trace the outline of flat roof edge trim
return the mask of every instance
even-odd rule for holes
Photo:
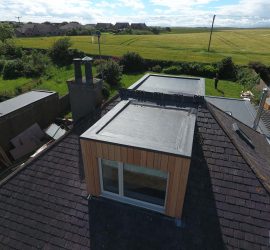
[[[140,145],[130,145],[122,143],[117,142],[112,140],[113,141],[109,141],[105,139],[99,138],[92,137],[94,138],[92,138],[80,137],[80,140],[91,141],[102,143],[110,144],[111,145],[120,146],[128,148],[132,148],[142,150],[151,152],[155,152],[159,153],[173,156],[178,157],[189,159],[191,159],[192,154],[188,155],[180,154],[179,152],[175,151],[176,152],[169,151],[165,149],[154,149],[146,148]]]

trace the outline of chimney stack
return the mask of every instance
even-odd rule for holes
[[[253,128],[253,129],[257,130],[262,113],[266,99],[268,95],[268,88],[264,88],[263,91],[260,102],[256,117],[254,121]]]
[[[82,118],[91,116],[95,112],[96,108],[102,104],[103,99],[102,90],[103,82],[101,79],[93,78],[92,67],[92,61],[93,59],[89,57],[86,57],[82,59],[79,58],[73,59],[74,65],[75,79],[71,79],[67,81],[69,92],[70,103],[72,114],[73,119],[76,124]],[[82,72],[81,65],[85,63],[85,78],[82,77]]]
[[[73,58],[74,67],[75,79],[75,83],[78,84],[82,84],[82,77],[81,62],[82,60],[79,58],[75,58],[74,60]]]
[[[93,80],[92,65],[93,58],[85,56],[82,60],[85,65],[85,80],[86,78],[85,82],[88,86],[89,85],[93,84]]]

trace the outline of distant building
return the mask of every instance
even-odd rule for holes
[[[97,23],[96,26],[97,29],[109,29],[113,28],[113,24],[109,23]]]
[[[36,24],[30,23],[25,23],[27,24],[23,24],[15,30],[16,37],[17,36],[21,37],[24,36],[33,36],[33,32],[35,25]]]
[[[127,22],[117,22],[114,26],[115,29],[125,29],[130,28],[130,24]]]
[[[74,30],[82,29],[84,26],[81,24],[77,22],[69,22],[71,23],[67,23],[59,27],[60,30],[64,32],[66,32]]]
[[[140,30],[147,29],[148,28],[146,24],[144,23],[131,23],[131,28],[134,29],[142,29]]]
[[[94,24],[88,24],[84,25],[84,28],[89,30],[94,29],[95,29],[96,25]]]
[[[58,27],[50,23],[46,22],[47,23],[37,24],[35,25],[34,32],[34,36],[51,36],[60,35],[61,33],[58,28]]]
[[[23,24],[17,28],[16,27],[15,33],[17,36],[22,37],[41,36],[49,36],[60,35],[61,33],[56,25],[47,22],[45,23],[40,24],[38,23],[29,23]]]

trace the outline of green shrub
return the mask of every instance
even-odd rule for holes
[[[19,60],[7,61],[6,63],[3,70],[3,78],[4,80],[9,79],[15,79],[24,75],[24,66],[22,60],[18,59]]]
[[[107,100],[109,98],[110,94],[110,86],[108,84],[104,83],[102,89],[102,94],[104,99]]]
[[[33,50],[31,54],[29,55],[24,55],[22,59],[24,63],[24,75],[27,77],[38,77],[45,74],[50,64],[50,61],[47,55],[43,53]]]
[[[181,66],[170,66],[172,67],[165,68],[163,71],[165,74],[181,74],[182,69]]]
[[[71,64],[72,62],[73,57],[72,57],[70,52],[69,50],[72,45],[70,38],[64,37],[66,38],[62,38],[54,42],[54,43],[50,49],[49,51],[49,55],[52,60],[52,62],[59,66],[65,66]]]
[[[252,70],[248,68],[240,67],[239,67],[237,71],[237,81],[241,84],[247,89],[249,90],[256,86],[259,82],[259,80],[260,76],[252,72]]]
[[[162,72],[162,69],[160,65],[154,65],[156,66],[152,67],[152,71],[158,73]]]
[[[105,62],[97,66],[97,70],[98,74],[102,75],[104,80],[111,86],[115,86],[116,85],[120,82],[122,75],[122,67],[116,62],[110,59]]]
[[[124,66],[123,67],[124,72],[137,72],[142,71],[145,67],[144,59],[137,53],[135,52],[128,52],[124,54],[120,61],[120,64]]]
[[[104,59],[95,59],[93,63],[94,66],[97,66],[106,62],[106,60]]]
[[[23,54],[22,49],[23,48],[16,46],[12,41],[8,41],[10,42],[7,42],[0,44],[0,54],[6,59],[12,60],[15,59],[21,58]]]
[[[261,78],[265,83],[269,85],[270,81],[270,68],[263,64],[259,62],[250,62],[249,65],[250,68],[254,69],[256,73],[260,75]]]
[[[217,68],[212,65],[204,65],[202,68],[202,74],[201,76],[209,78],[211,78],[215,77],[216,73],[218,72]]]
[[[237,71],[236,67],[233,62],[231,57],[229,57],[222,59],[222,61],[218,64],[219,72],[218,70],[219,76],[222,80],[223,79],[235,81],[237,77]]]
[[[5,65],[6,60],[5,62],[5,60],[0,60],[0,76],[2,72]]]

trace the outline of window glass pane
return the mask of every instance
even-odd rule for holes
[[[107,191],[118,194],[119,193],[118,178],[118,163],[114,161],[105,160],[101,160],[102,172],[103,184],[103,188],[106,192]]]
[[[159,170],[148,168],[140,167],[128,164],[125,164],[124,167],[123,180],[124,178],[124,196],[135,199],[158,205],[164,206],[165,202],[166,189],[167,183],[167,173]]]

